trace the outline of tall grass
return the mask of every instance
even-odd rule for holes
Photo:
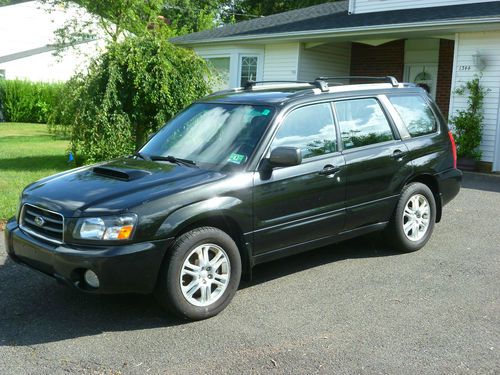
[[[47,123],[50,116],[61,97],[60,93],[63,88],[63,83],[54,83],[32,82],[24,80],[6,80],[0,79],[0,109],[3,113],[5,121],[10,122],[39,123]]]

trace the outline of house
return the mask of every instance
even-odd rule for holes
[[[210,61],[225,77],[224,87],[238,87],[248,79],[265,80],[312,80],[319,76],[367,75],[374,76],[393,75],[399,80],[426,84],[446,117],[465,106],[466,98],[454,94],[453,90],[479,73],[483,75],[482,84],[490,90],[485,100],[484,113],[485,117],[482,144],[482,168],[500,172],[500,1],[482,0],[352,0],[328,3],[216,28],[175,38],[173,42],[179,45],[192,48],[201,56]]]
[[[57,57],[53,54],[56,49],[54,31],[63,26],[67,21],[77,18],[81,20],[91,20],[90,15],[82,9],[75,6],[53,8],[39,1],[30,1],[14,5],[0,6],[0,78],[13,79],[17,78],[35,81],[64,81],[68,79],[80,68],[84,68],[92,56],[96,56],[103,45],[102,39],[91,39],[78,44],[73,48],[67,49],[61,57]]]

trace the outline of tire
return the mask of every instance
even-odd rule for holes
[[[237,245],[229,235],[219,229],[211,227],[200,227],[187,232],[180,236],[171,248],[170,255],[163,263],[155,294],[156,298],[162,306],[172,313],[183,319],[196,320],[206,319],[216,315],[226,308],[234,296],[238,288],[241,276],[241,258]],[[208,257],[209,263],[205,262]]]
[[[394,250],[401,252],[413,252],[422,248],[427,242],[431,236],[434,228],[436,217],[436,205],[434,196],[429,187],[421,183],[416,182],[408,184],[404,188],[392,217],[384,233],[386,239]]]

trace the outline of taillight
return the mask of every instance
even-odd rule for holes
[[[452,148],[453,160],[453,166],[456,170],[457,166],[457,153],[456,144],[453,135],[451,131],[448,132]]]

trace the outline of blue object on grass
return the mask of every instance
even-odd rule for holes
[[[73,162],[74,160],[74,156],[72,152],[70,152],[68,156],[68,162]]]

